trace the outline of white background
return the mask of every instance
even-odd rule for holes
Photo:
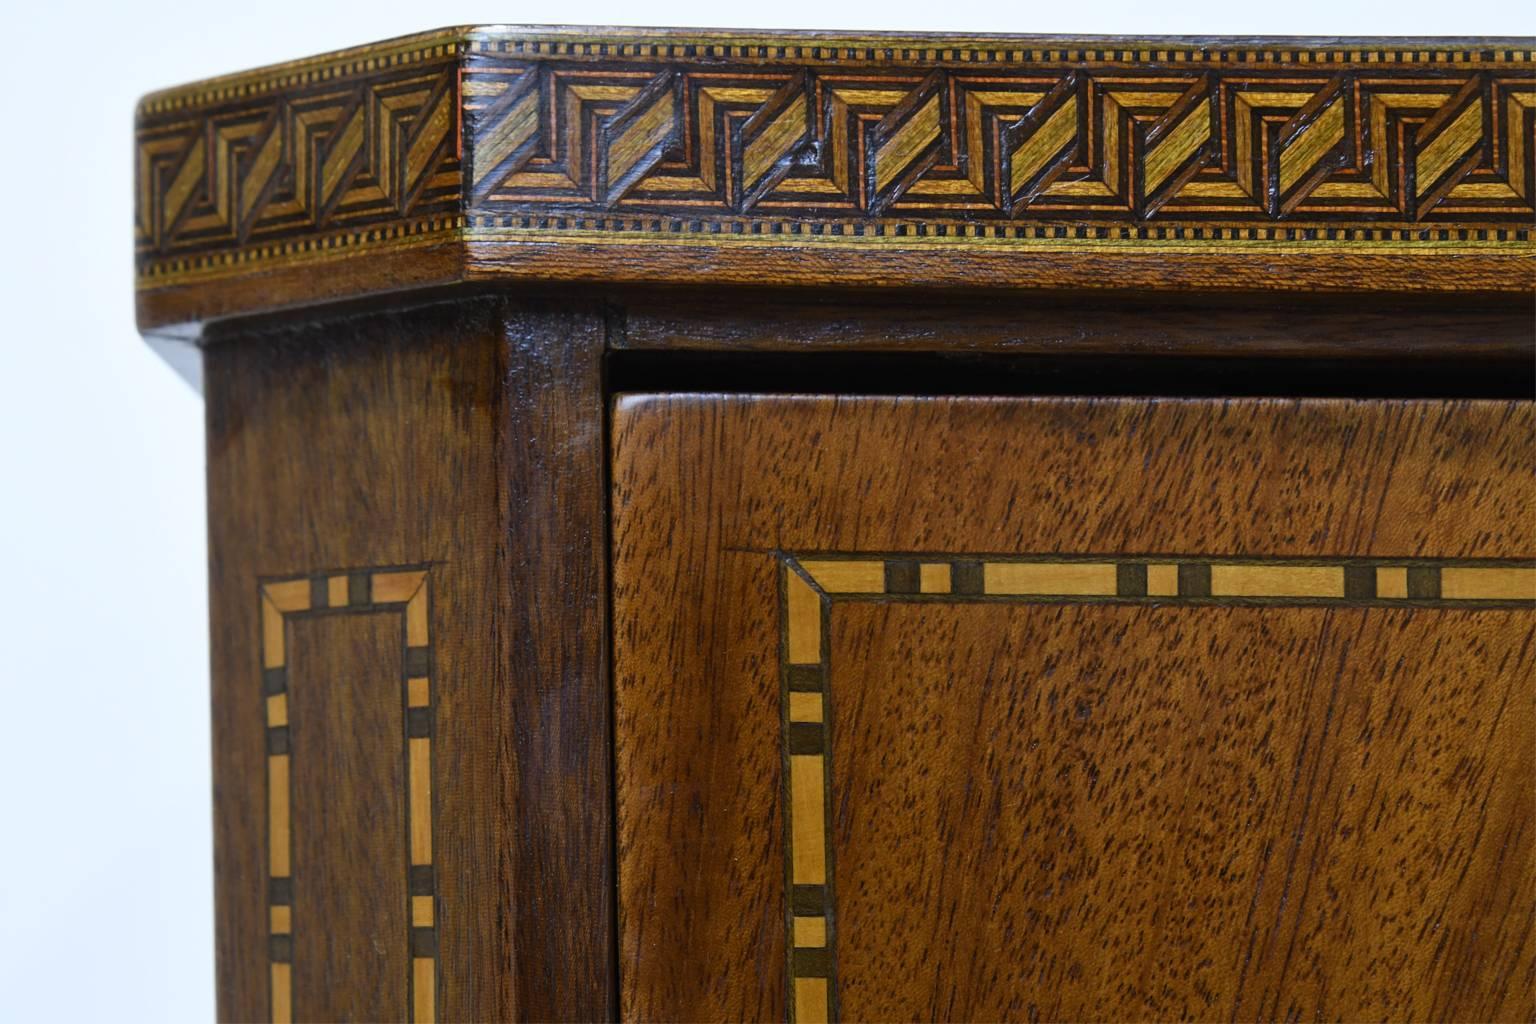
[[[6,296],[0,319],[0,658],[0,1015],[10,1020],[202,1021],[213,1013],[212,911],[202,402],[197,393],[139,342],[133,328],[131,246],[131,127],[134,99],[146,91],[194,79],[446,25],[507,22],[1133,35],[1531,35],[1536,17],[1520,3],[1342,3],[1325,0],[1215,0],[1019,3],[784,0],[762,6],[659,0],[642,5],[577,0],[545,6],[403,0],[327,5],[316,0],[275,0],[238,4],[127,0],[79,5],[31,0],[4,13],[4,155],[0,162],[0,285]]]

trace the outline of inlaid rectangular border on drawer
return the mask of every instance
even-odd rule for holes
[[[829,662],[832,605],[843,602],[1081,603],[1245,607],[1260,613],[1266,607],[1473,609],[1504,612],[1536,609],[1536,560],[1345,558],[1253,558],[1206,556],[1023,556],[909,553],[780,553],[780,654],[785,846],[786,1001],[793,1024],[818,1024],[839,1019],[836,964],[837,928],[832,810],[835,784],[831,768],[834,691]]]

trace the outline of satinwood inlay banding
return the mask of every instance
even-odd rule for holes
[[[961,557],[927,554],[780,556],[784,583],[782,719],[786,817],[786,905],[788,1004],[794,1024],[837,1020],[837,917],[833,844],[831,754],[834,691],[825,657],[833,603],[843,601],[1103,602],[1264,608],[1269,606],[1414,607],[1505,610],[1536,608],[1536,562],[1486,560],[1103,557]]]
[[[325,922],[304,919],[304,907],[293,905],[292,758],[306,756],[302,749],[293,750],[289,719],[286,622],[290,617],[323,613],[400,614],[403,661],[400,688],[407,776],[408,865],[410,974],[407,979],[411,1019],[419,1024],[436,1020],[438,944],[433,869],[431,777],[433,721],[428,570],[424,566],[314,574],[297,578],[263,581],[259,589],[262,628],[263,704],[266,722],[267,776],[269,1015],[274,1024],[286,1024],[295,1018],[292,963],[296,930],[325,928]]]

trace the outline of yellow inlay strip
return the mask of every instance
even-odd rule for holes
[[[289,848],[290,844],[289,773],[289,755],[270,755],[268,760],[269,848],[270,876],[282,878],[290,876]]]
[[[287,963],[271,963],[271,1013],[273,1024],[292,1024],[291,965]]]
[[[794,982],[795,998],[795,1019],[798,1024],[827,1024],[830,1018],[829,991],[827,979],[821,978],[795,978]]]
[[[657,97],[651,104],[610,147],[608,157],[609,183],[618,181],[640,161],[645,154],[664,139],[675,121],[675,95],[669,91]]]
[[[788,607],[788,636],[789,660],[791,664],[815,664],[820,662],[820,627],[821,605],[820,598],[806,581],[796,573],[787,572]]]
[[[1498,182],[1468,183],[1464,182],[1455,186],[1449,194],[1449,199],[1460,199],[1513,200],[1520,198],[1519,193],[1508,185]]]
[[[1057,196],[1111,198],[1115,195],[1114,191],[1101,182],[1089,180],[1077,181],[1061,181],[1057,180],[1045,189],[1045,195]]]
[[[267,726],[272,727],[279,727],[288,725],[287,702],[286,692],[266,697]]]
[[[425,738],[411,738],[408,742],[409,772],[409,795],[411,864],[416,865],[430,865],[432,857],[431,822],[430,740]]]
[[[983,568],[984,592],[988,594],[1011,595],[1091,596],[1113,596],[1117,593],[1116,566],[1112,563],[984,563]]]
[[[310,584],[307,578],[267,584],[262,590],[276,608],[285,613],[289,613],[308,610],[310,606]]]
[[[262,651],[264,668],[275,668],[285,665],[285,645],[284,618],[281,611],[267,599],[262,601]]]
[[[428,164],[458,113],[457,102],[450,92],[446,91],[441,94],[427,121],[406,154],[406,186],[415,182],[428,168]]]
[[[1173,564],[1149,564],[1147,568],[1147,592],[1149,596],[1177,596],[1178,592],[1177,566]]]
[[[757,182],[761,176],[778,162],[806,132],[806,101],[803,93],[790,103],[764,132],[747,145],[743,154],[743,184],[749,186]]]
[[[282,151],[283,132],[274,129],[269,134],[258,153],[250,171],[241,185],[239,212],[242,219],[248,216],[260,197],[278,164]]]
[[[790,755],[791,790],[791,834],[792,880],[794,884],[820,885],[826,882],[824,802],[824,756],[818,755]]]
[[[1536,568],[1448,567],[1441,570],[1441,598],[1446,599],[1485,600],[1536,600]]]
[[[412,571],[408,572],[384,572],[372,574],[372,600],[376,603],[398,603],[408,601],[420,588],[425,576],[424,571]]]
[[[430,702],[430,683],[428,677],[412,677],[407,680],[407,701],[409,707],[426,707]]]
[[[921,151],[939,136],[939,96],[934,95],[882,146],[875,152],[875,188],[882,191],[902,172],[906,169]]]
[[[1344,138],[1345,129],[1343,98],[1334,101],[1328,109],[1301,132],[1282,153],[1279,166],[1279,180],[1281,191],[1288,191],[1302,175],[1312,170],[1324,154]]]
[[[413,1018],[416,1024],[432,1024],[435,1020],[435,960],[430,958],[413,958],[413,979],[414,983]]]
[[[290,934],[292,930],[291,914],[292,906],[278,905],[270,907],[270,931],[274,934]]]
[[[789,718],[791,722],[801,722],[818,723],[823,721],[823,703],[822,694],[810,692],[789,692]]]
[[[327,599],[330,607],[345,607],[349,602],[349,589],[348,580],[345,575],[335,575],[327,578]]]
[[[410,600],[406,609],[406,620],[407,642],[409,646],[425,646],[428,641],[427,597],[425,589],[419,589]]]
[[[1016,191],[1033,176],[1077,134],[1078,126],[1077,100],[1073,98],[1066,102],[1015,151],[1012,158],[1011,189]]]
[[[434,897],[427,895],[419,895],[411,897],[412,923],[414,927],[431,927],[434,922]]]
[[[355,111],[322,165],[319,201],[324,202],[330,199],[340,185],[347,170],[363,144],[366,123],[364,111],[360,106]]]
[[[1377,567],[1377,598],[1407,598],[1407,569],[1403,567]]]
[[[204,172],[206,156],[206,148],[200,139],[193,142],[189,155],[169,187],[163,203],[163,228],[168,230],[190,199],[201,180]]]
[[[1417,167],[1417,194],[1422,198],[1448,169],[1480,142],[1483,136],[1483,115],[1481,102],[1472,102],[1438,137],[1420,152]]]
[[[1149,193],[1157,189],[1180,166],[1194,154],[1210,137],[1210,116],[1208,104],[1201,102],[1193,107],[1184,118],[1146,157],[1144,167],[1145,190]]]
[[[952,580],[951,567],[947,564],[922,564],[919,569],[920,585],[920,592],[932,594],[950,593],[952,587]]]
[[[537,121],[539,92],[530,90],[514,102],[493,130],[475,141],[472,177],[474,184],[479,185],[496,166],[531,137],[537,129]]]
[[[816,582],[821,588],[829,593],[883,593],[885,589],[884,561],[802,561],[801,566]]]
[[[825,948],[827,943],[826,917],[822,916],[812,917],[797,917],[793,917],[793,942],[795,947],[804,948]]]
[[[1525,166],[1525,142],[1522,124],[1525,111],[1536,104],[1536,92],[1525,93],[1512,91],[1508,94],[1506,134],[1508,179],[1513,190],[1523,198],[1528,196]]]
[[[1215,565],[1211,566],[1211,597],[1344,597],[1344,568],[1339,566]]]

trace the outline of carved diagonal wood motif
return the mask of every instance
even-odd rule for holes
[[[297,261],[446,240],[470,244],[527,240],[661,241],[716,245],[883,244],[1144,249],[1305,246],[1334,251],[1529,250],[1536,197],[1536,85],[1532,49],[1348,44],[1109,43],[1000,37],[989,41],[784,38],[490,31],[440,34],[260,72],[148,98],[140,108],[137,161],[137,251],[142,285],[150,288],[273,261]]]

